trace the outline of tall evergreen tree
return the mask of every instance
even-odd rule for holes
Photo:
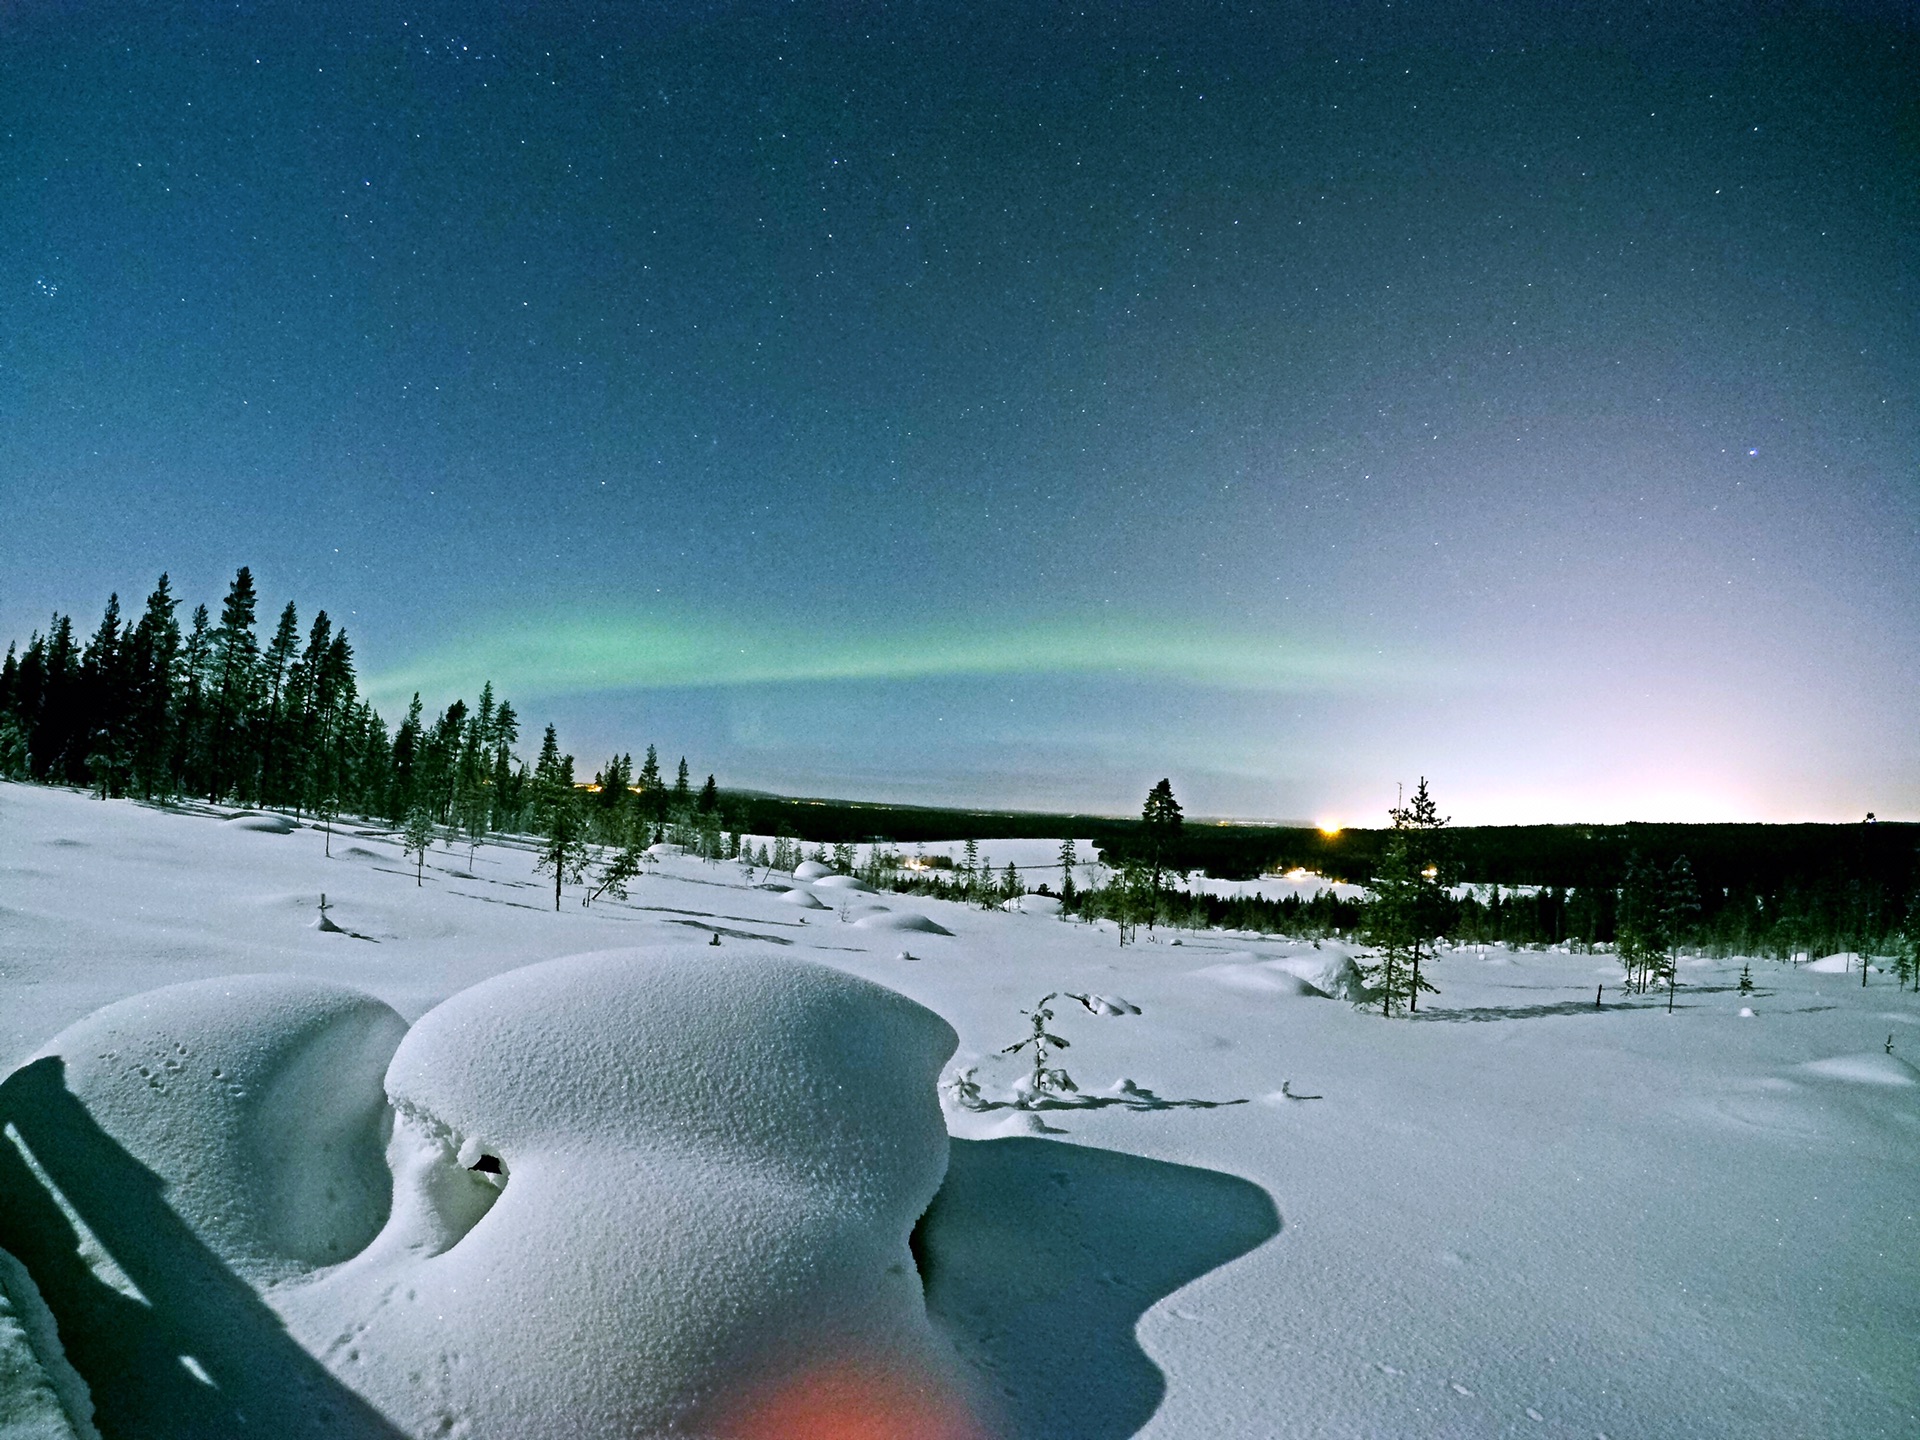
[[[288,727],[288,678],[299,654],[299,633],[295,603],[288,601],[281,613],[273,635],[261,657],[259,669],[260,709],[256,740],[260,798],[267,803],[283,803],[288,797],[289,788],[280,770],[285,758],[285,737]]]
[[[1449,822],[1439,815],[1423,776],[1412,800],[1389,808],[1392,825],[1372,879],[1361,932],[1372,952],[1361,968],[1369,987],[1379,995],[1383,1015],[1391,1016],[1398,1006],[1415,1013],[1420,994],[1438,992],[1421,971],[1422,960],[1433,956],[1433,946],[1446,926],[1446,863],[1436,832]]]
[[[553,725],[547,725],[534,778],[536,820],[542,840],[536,863],[536,873],[552,873],[555,884],[555,909],[560,910],[563,883],[578,883],[584,878],[591,858],[586,836],[587,827],[574,784],[572,756],[561,755]]]
[[[125,637],[121,631],[118,593],[110,595],[103,618],[81,656],[83,729],[89,731],[84,762],[88,779],[103,799],[122,793],[126,777],[125,721],[126,717]]]
[[[178,602],[171,594],[168,576],[163,572],[147,600],[140,620],[134,625],[126,647],[125,668],[127,691],[127,747],[133,787],[146,799],[173,792],[178,670],[182,641],[176,614]]]
[[[1142,832],[1145,850],[1144,860],[1149,874],[1151,901],[1146,918],[1150,931],[1158,912],[1166,872],[1178,845],[1183,823],[1182,811],[1172,791],[1169,778],[1162,778],[1148,792],[1142,811]]]
[[[177,789],[199,792],[209,771],[205,761],[208,709],[208,674],[212,627],[206,605],[197,605],[192,613],[188,630],[182,644],[180,663],[180,690],[178,720],[174,728],[176,750],[173,764]]]
[[[81,653],[69,615],[55,613],[41,654],[37,713],[29,717],[30,760],[35,777],[57,783],[74,783],[84,778],[84,754],[79,752],[84,715]],[[34,648],[30,640],[29,655]]]
[[[209,800],[219,802],[230,790],[245,789],[248,778],[242,773],[246,745],[245,726],[251,714],[259,657],[254,629],[257,600],[249,567],[241,566],[223,604],[219,626],[213,631],[210,643],[210,689],[206,755],[206,789]]]

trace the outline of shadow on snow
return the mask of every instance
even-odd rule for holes
[[[984,1401],[1006,1436],[1051,1440],[1122,1440],[1150,1420],[1165,1393],[1164,1376],[1135,1340],[1135,1326],[1148,1307],[1197,1278],[1252,1250],[1281,1231],[1280,1215],[1264,1189],[1233,1175],[1035,1137],[953,1142],[947,1179],[913,1237],[931,1315],[981,1382]]]
[[[402,1440],[396,1429],[294,1342],[275,1313],[182,1222],[164,1200],[164,1182],[125,1151],[65,1088],[63,1062],[51,1056],[18,1069],[0,1085],[0,1245],[25,1265],[55,1317],[66,1356],[91,1389],[97,1427],[105,1440],[219,1440],[251,1434],[337,1440]],[[99,1278],[83,1253],[97,1242],[144,1299],[134,1298]],[[28,1166],[26,1153],[38,1162],[53,1190]]]

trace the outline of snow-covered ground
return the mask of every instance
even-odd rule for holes
[[[421,886],[387,834],[281,828],[0,783],[0,1148],[0,1248],[28,1253],[30,1273],[0,1260],[0,1436],[88,1434],[82,1380],[107,1437],[231,1434],[509,1437],[681,1433],[929,1437],[1900,1436],[1920,1435],[1920,1002],[1885,979],[1754,962],[1757,994],[1737,994],[1738,961],[1685,963],[1677,1008],[1622,996],[1606,956],[1468,949],[1442,957],[1420,1018],[1387,1022],[1337,999],[1344,949],[1200,933],[1119,948],[1112,929],[828,885],[756,889],[734,865],[664,859],[620,901],[562,908],[521,848],[435,849]],[[1014,1109],[1025,1010],[1048,991],[1081,1106]],[[941,1112],[952,1139],[938,1193],[906,1254],[901,1234],[940,1178]],[[930,1092],[969,1067],[985,1109]]]

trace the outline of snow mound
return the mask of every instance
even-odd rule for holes
[[[832,876],[836,873],[830,865],[815,861],[805,861],[796,865],[792,873],[795,880],[810,881]]]
[[[1822,974],[1843,974],[1859,970],[1860,956],[1854,952],[1840,952],[1813,960],[1802,968],[1808,972]]]
[[[250,813],[232,816],[222,822],[227,828],[273,834],[288,834],[299,828],[291,818],[283,815],[266,813]]]
[[[167,1204],[220,1259],[251,1281],[276,1280],[347,1259],[369,1242],[386,1220],[390,1185],[381,1154],[386,1105],[379,1078],[407,1026],[387,1004],[346,987],[287,976],[255,975],[189,982],[130,997],[79,1020],[36,1053],[34,1060],[58,1059],[66,1089],[110,1138],[167,1184]]]
[[[1329,998],[1328,993],[1284,967],[1285,961],[1216,964],[1191,972],[1229,989],[1256,994]]]
[[[1306,954],[1286,957],[1270,963],[1278,970],[1302,979],[1315,990],[1329,997],[1357,1001],[1367,998],[1370,993],[1353,958],[1343,950],[1331,946]]]
[[[99,1440],[93,1421],[93,1405],[83,1379],[68,1362],[59,1340],[56,1323],[23,1264],[4,1251],[0,1251],[0,1435],[9,1440]]]
[[[389,1226],[361,1257],[277,1298],[296,1335],[409,1434],[617,1436],[736,1432],[732,1417],[857,1360],[940,1387],[941,1349],[928,1323],[907,1237],[943,1178],[948,1141],[934,1085],[957,1037],[944,1020],[899,994],[842,972],[765,952],[678,947],[581,955],[512,971],[456,995],[420,1019],[396,1052],[386,1082],[395,1110],[396,1197]]]
[[[852,875],[828,874],[820,877],[815,882],[819,888],[832,888],[864,893],[874,893],[871,886]]]
[[[1908,1087],[1920,1085],[1920,1070],[1898,1057],[1883,1053],[1867,1053],[1838,1056],[1806,1063],[1798,1067],[1801,1071],[1824,1078],[1878,1086]]]
[[[1114,1017],[1141,1014],[1141,1009],[1122,998],[1095,994],[1081,994],[1069,992],[1064,997],[1078,1002],[1091,1013],[1099,1016]]]
[[[856,928],[876,930],[922,933],[947,936],[953,933],[924,914],[908,911],[886,911],[870,913],[853,922]]]
[[[808,909],[828,909],[827,904],[806,888],[797,887],[781,892],[780,899],[785,903]]]
[[[1061,911],[1061,902],[1058,897],[1028,894],[1009,899],[1003,903],[1001,908],[1008,911],[1040,915],[1057,916]]]

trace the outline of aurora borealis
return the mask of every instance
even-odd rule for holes
[[[0,21],[0,633],[22,639],[55,605],[88,619],[171,570],[178,591],[214,604],[236,564],[252,565],[268,605],[324,606],[348,627],[384,711],[471,694],[490,676],[530,719],[552,718],[583,765],[653,742],[734,784],[839,796],[1124,810],[1165,773],[1193,814],[1360,820],[1422,773],[1458,820],[1920,818],[1920,303],[1920,72],[1911,10],[1890,5],[1376,4],[737,6],[7,6]]]

